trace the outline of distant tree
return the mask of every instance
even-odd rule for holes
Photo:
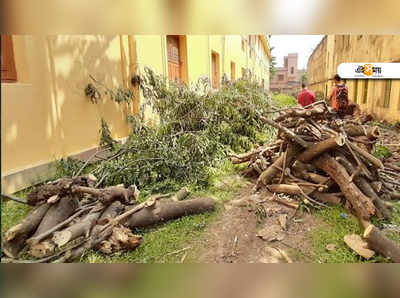
[[[270,79],[273,79],[275,77],[276,73],[276,57],[272,55],[272,50],[275,48],[273,47],[270,48],[271,53],[270,70]]]
[[[308,80],[307,76],[307,72],[303,72],[305,73],[302,73],[301,77],[301,81],[302,83],[306,83]]]

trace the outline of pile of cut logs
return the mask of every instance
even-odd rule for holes
[[[92,175],[61,179],[36,187],[27,197],[26,203],[34,207],[30,213],[19,223],[8,230],[3,237],[2,246],[2,253],[6,255],[7,262],[28,262],[32,263],[51,262],[65,262],[79,259],[92,248],[108,254],[118,251],[135,249],[141,243],[142,237],[131,232],[136,228],[153,225],[168,220],[190,215],[215,210],[216,202],[213,198],[200,197],[182,200],[190,194],[186,187],[174,194],[152,195],[142,203],[138,202],[139,191],[134,185],[127,188],[121,185],[101,189],[95,188],[96,178]]]
[[[238,155],[231,155],[231,160],[233,164],[247,163],[247,167],[244,171],[244,175],[251,177],[257,177],[255,192],[265,187],[273,196],[274,200],[283,200],[274,195],[281,193],[293,195],[307,206],[319,208],[342,204],[359,219],[365,230],[364,237],[371,249],[386,256],[395,262],[400,262],[400,247],[394,242],[386,238],[384,234],[376,227],[369,222],[374,215],[380,219],[386,218],[390,219],[393,205],[392,200],[400,200],[400,178],[399,165],[390,162],[385,163],[371,154],[375,144],[380,138],[380,131],[378,127],[372,127],[364,124],[362,118],[340,119],[322,100],[305,108],[299,107],[287,108],[279,111],[278,116],[273,120],[263,116],[264,121],[277,129],[277,139],[271,143],[261,146],[250,152]],[[296,207],[298,203],[281,202]]]

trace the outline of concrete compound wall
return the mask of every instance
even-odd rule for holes
[[[326,96],[329,95],[333,85],[333,77],[337,72],[337,67],[340,63],[349,62],[400,62],[400,35],[327,35],[321,42],[310,57],[307,72],[309,83],[309,88],[322,93]],[[384,97],[386,86],[389,86],[388,80],[367,80],[347,80],[350,100],[354,101],[359,104],[362,110],[375,116],[376,118],[393,122],[400,121],[400,80],[391,80],[391,89],[389,102],[387,106],[384,105]]]

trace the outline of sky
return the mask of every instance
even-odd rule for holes
[[[270,46],[274,47],[272,51],[272,56],[276,56],[277,67],[283,67],[283,61],[285,55],[286,57],[288,53],[299,53],[298,68],[301,69],[306,68],[308,59],[312,52],[315,47],[317,46],[324,36],[325,35],[272,35],[270,39]]]

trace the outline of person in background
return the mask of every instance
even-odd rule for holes
[[[335,84],[333,88],[329,97],[331,101],[331,105],[334,110],[340,115],[338,116],[343,116],[347,114],[350,114],[348,110],[349,110],[348,88],[344,82],[341,84],[342,79],[341,81],[340,75],[336,74],[333,79]]]
[[[298,96],[298,103],[302,106],[304,107],[309,105],[315,102],[315,95],[313,91],[307,89],[305,83],[302,83],[302,90],[300,94]]]

